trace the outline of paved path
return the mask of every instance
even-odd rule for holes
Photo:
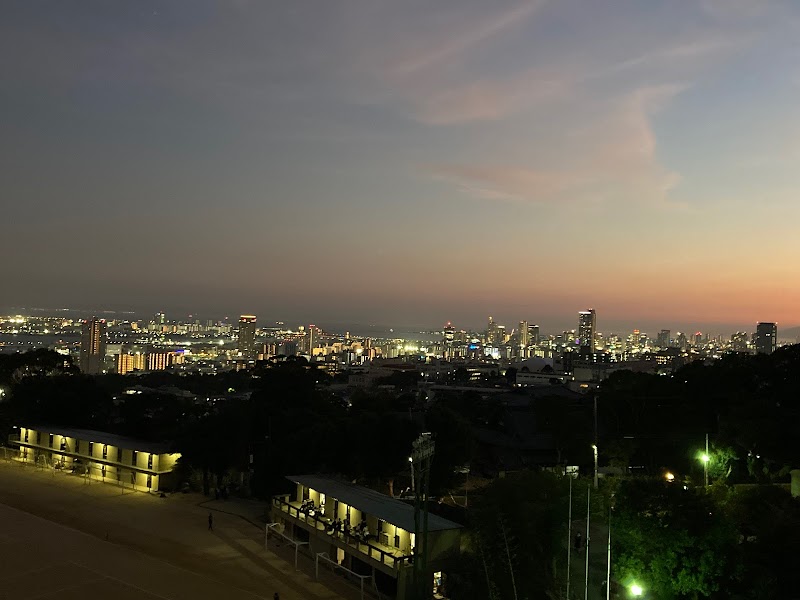
[[[232,503],[222,507],[228,512],[214,511],[214,531],[208,531],[207,516],[217,506],[199,506],[202,496],[176,496],[165,499],[97,482],[89,483],[78,477],[0,461],[0,598],[57,598],[66,600],[90,597],[161,599],[165,600],[244,599],[271,598],[277,590],[282,600],[342,600],[357,597],[354,591],[326,573],[330,586],[324,586],[302,571],[295,571],[293,564],[270,550],[265,550],[263,529],[256,524],[248,508]]]

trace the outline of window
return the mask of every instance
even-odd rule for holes
[[[49,436],[48,447],[52,448],[54,443],[54,434],[50,433]]]
[[[147,466],[148,469],[152,469],[153,467],[154,458],[152,453],[150,453],[148,457],[148,461]]]
[[[88,441],[88,455],[92,456],[93,454],[93,449],[94,443],[90,441],[89,443]]]
[[[66,438],[62,436],[60,443],[60,450],[62,451],[66,451],[67,449],[67,440]]]
[[[152,477],[151,475],[147,475],[147,487],[149,490],[152,486]]]
[[[108,455],[108,448],[107,444],[104,444],[103,446],[102,453],[102,457],[103,459],[107,459]]]
[[[131,464],[134,466],[136,466],[137,462],[137,456],[138,452],[136,451],[132,451],[132,460]]]
[[[28,442],[29,440],[29,430],[27,429],[25,429],[24,434],[24,442]]]
[[[106,465],[102,465],[101,468],[101,473],[103,478],[105,478],[106,474]]]

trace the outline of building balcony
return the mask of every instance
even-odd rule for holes
[[[391,571],[395,577],[402,566],[412,564],[413,557],[399,549],[384,543],[380,540],[380,536],[371,535],[364,539],[360,538],[354,533],[347,533],[343,531],[334,531],[333,526],[333,520],[317,512],[302,510],[300,502],[288,500],[289,496],[275,496],[273,500],[273,507],[307,530],[313,532],[318,536],[323,536],[338,547],[358,558],[368,558],[379,563],[383,571]]]

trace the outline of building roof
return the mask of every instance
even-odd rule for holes
[[[30,424],[22,427],[45,433],[50,433],[91,442],[105,444],[121,448],[156,454],[172,453],[167,443],[151,442],[104,432],[82,429],[63,427],[52,425]]]
[[[363,512],[376,517],[410,532],[414,532],[414,507],[399,500],[373,490],[336,479],[314,475],[290,475],[286,478],[295,483],[300,484],[343,502]],[[428,531],[439,531],[463,528],[462,526],[445,518],[429,513],[428,526]]]

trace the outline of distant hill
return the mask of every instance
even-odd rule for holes
[[[796,326],[784,329],[780,327],[780,323],[778,326],[778,341],[781,342],[800,343],[800,326]]]

